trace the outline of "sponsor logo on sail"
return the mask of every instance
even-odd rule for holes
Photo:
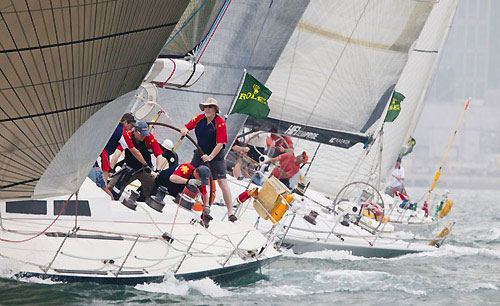
[[[320,134],[312,132],[304,131],[302,130],[302,126],[296,125],[290,125],[290,126],[285,132],[286,135],[302,138],[312,140],[316,140],[316,139],[319,135]]]
[[[349,145],[351,141],[347,139],[344,139],[336,137],[332,137],[331,139],[330,137],[329,143],[334,143],[346,145]]]

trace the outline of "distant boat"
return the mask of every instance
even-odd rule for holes
[[[406,77],[415,91],[414,105],[401,112],[411,116],[429,83],[436,55],[423,49],[422,55],[413,55],[419,47],[441,47],[455,11],[456,1],[427,2],[399,1],[395,3],[384,1],[370,3],[354,1],[344,5],[335,2],[324,3],[312,2],[306,11],[294,34],[266,85],[273,89],[273,95],[270,100],[271,110],[270,119],[264,122],[250,120],[248,126],[269,131],[273,125],[283,134],[321,143],[318,152],[328,163],[312,163],[311,173],[316,166],[316,172],[311,181],[311,188],[302,199],[306,204],[305,209],[300,211],[293,221],[282,221],[285,228],[282,242],[297,252],[317,251],[321,249],[350,250],[356,255],[382,257],[390,257],[414,252],[431,251],[437,248],[424,244],[414,236],[408,241],[403,241],[396,235],[389,236],[384,233],[392,227],[361,215],[361,202],[353,204],[359,208],[355,211],[336,215],[330,201],[337,195],[337,203],[346,199],[362,200],[361,193],[366,190],[375,203],[382,201],[378,179],[388,173],[390,156],[399,154],[402,141],[396,140],[397,146],[389,147],[387,161],[385,155],[385,142],[388,135],[384,135],[384,157],[379,156],[378,145],[381,137],[372,142],[384,118],[383,113],[395,86],[403,85],[400,75],[406,70]],[[333,196],[329,199],[311,189],[318,185],[319,172],[325,181],[319,189]],[[412,75],[411,66],[420,64],[430,68],[420,76]],[[391,19],[390,23],[401,24],[405,27],[384,27],[386,16],[398,16],[398,21]],[[309,223],[305,218],[312,209],[316,212],[316,224]],[[428,37],[424,29],[424,23],[431,33],[439,24],[440,30]],[[400,127],[398,137],[405,137],[408,127]],[[364,187],[354,188],[356,182],[365,182]],[[420,34],[425,36],[418,40],[415,47],[414,42]],[[342,16],[334,15],[341,10]],[[328,19],[323,16],[337,16]]]

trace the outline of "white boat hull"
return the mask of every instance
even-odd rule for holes
[[[22,276],[33,276],[68,281],[92,281],[102,283],[138,283],[163,280],[166,275],[173,275],[178,278],[189,279],[208,277],[217,279],[240,275],[244,272],[253,271],[279,257],[280,253],[274,249],[272,242],[267,240],[261,233],[245,222],[212,221],[208,229],[198,223],[199,213],[187,210],[172,202],[169,197],[165,198],[165,206],[162,213],[155,211],[145,204],[139,202],[136,211],[130,210],[120,203],[92,193],[80,192],[79,201],[81,209],[87,200],[90,216],[74,216],[75,207],[69,215],[62,215],[51,225],[59,212],[54,203],[57,198],[47,200],[47,213],[43,215],[12,213],[8,212],[6,207],[11,204],[1,203],[0,257],[8,264],[8,268]],[[174,239],[170,243],[167,235]],[[88,182],[83,186],[89,188]]]
[[[412,233],[370,233],[377,225],[375,224],[366,230],[357,225],[351,223],[348,227],[339,224],[341,216],[330,213],[326,213],[324,207],[329,207],[332,201],[311,190],[307,190],[308,197],[294,203],[293,208],[296,212],[295,219],[290,209],[282,220],[281,232],[278,236],[283,238],[283,247],[291,249],[295,253],[301,253],[325,250],[339,250],[348,251],[357,256],[370,257],[380,257],[387,258],[412,253],[436,251],[436,247],[427,245],[428,239],[416,239]],[[239,211],[238,217],[251,223],[258,224],[258,228],[265,233],[269,231],[272,226],[271,220],[261,220],[257,222],[258,216],[251,204],[247,202]],[[229,179],[233,195],[241,193],[245,189],[240,181]],[[311,209],[320,213],[316,219],[316,226],[308,222],[302,217],[308,214]],[[215,217],[226,211],[222,208],[217,211],[213,209]],[[385,229],[392,228],[388,224]],[[401,240],[406,237],[410,240]]]

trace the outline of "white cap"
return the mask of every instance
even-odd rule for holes
[[[166,139],[162,142],[162,146],[167,149],[170,150],[172,150],[174,146],[172,141],[170,139]]]

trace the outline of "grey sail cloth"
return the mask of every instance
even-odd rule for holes
[[[199,103],[212,96],[219,102],[221,117],[227,113],[237,91],[245,69],[263,83],[266,81],[309,1],[265,1],[255,0],[253,1],[235,1],[230,3],[224,16],[203,54],[200,61],[205,67],[205,73],[197,83],[188,88],[171,88],[159,89],[159,102],[168,114],[168,122],[178,127],[182,126],[195,116],[201,113]],[[232,143],[246,119],[246,115],[229,115],[227,122],[228,146]],[[191,160],[193,147],[184,142],[178,149],[180,161],[185,162]],[[172,134],[173,140],[179,137]]]
[[[271,111],[269,117],[278,121],[276,128],[283,131],[286,126],[286,135],[296,136],[299,127],[302,135],[314,136],[314,131],[307,131],[304,127],[346,132],[359,136],[359,133],[373,133],[388,102],[391,92],[390,88],[396,83],[407,61],[410,48],[419,35],[435,2],[406,0],[354,0],[350,1],[332,0],[330,1],[311,1],[280,57],[266,84],[274,92],[269,101]],[[362,165],[357,163],[364,157],[363,141],[354,143],[347,138],[332,136],[319,147],[315,161],[308,174],[312,187],[334,195],[346,184],[354,180],[366,181],[371,178],[373,156]],[[319,144],[300,139],[295,143],[299,153],[304,149],[311,153],[316,151]],[[347,149],[333,146],[348,144]]]
[[[84,180],[91,166],[116,126],[135,89],[139,86],[186,7],[189,1],[136,0],[124,1],[104,1],[96,3],[78,2],[57,2],[45,0],[41,1],[2,1],[0,31],[0,94],[0,198],[8,198],[52,196],[75,192]],[[123,97],[120,104],[115,104],[105,111],[106,117],[94,117],[95,121],[79,132],[79,128],[99,110],[104,108],[119,97]]]
[[[177,25],[171,34],[165,45],[160,53],[160,57],[166,57],[173,56],[182,57],[197,47],[204,39],[213,25],[219,13],[228,0],[192,0],[181,17]]]
[[[401,149],[401,145],[408,138],[407,131],[418,110],[418,103],[424,99],[426,89],[432,77],[433,67],[436,63],[438,55],[446,38],[447,30],[452,20],[457,1],[452,0],[435,3],[416,42],[413,44],[409,54],[409,58],[405,65],[394,89],[407,97],[401,104],[401,111],[395,122],[385,123],[383,137],[379,133],[375,134],[375,141],[370,150],[364,150],[361,144],[347,150],[329,146],[321,146],[308,172],[308,178],[315,189],[329,194],[336,195],[342,187],[351,182],[367,182],[382,189],[384,182],[394,167],[394,163]],[[379,130],[388,108],[387,104],[391,101],[387,97],[382,115],[378,115],[374,125],[375,130]],[[317,144],[301,141],[297,145],[302,149],[313,151],[317,149]],[[327,182],[323,179],[328,176]]]
[[[410,47],[418,36],[433,6],[433,2],[406,0],[380,0],[376,1],[358,0],[347,1],[333,0],[329,1],[311,1],[282,54],[266,85],[274,90],[268,102],[272,106],[269,117],[321,128],[356,133],[368,131],[382,112],[376,105],[387,105],[387,100],[381,100],[388,88],[394,86],[407,60]]]

